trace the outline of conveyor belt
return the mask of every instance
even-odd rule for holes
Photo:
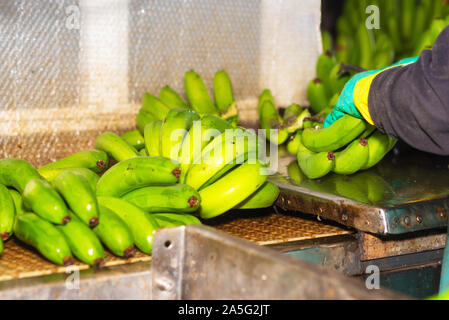
[[[338,235],[349,233],[349,231],[334,226],[330,226],[320,222],[284,214],[273,213],[269,210],[267,213],[245,212],[239,212],[226,214],[220,219],[216,219],[207,223],[212,226],[221,231],[250,241],[259,245],[278,244],[293,241]],[[0,281],[27,278],[66,272],[66,268],[54,264],[44,259],[37,251],[13,238],[6,243],[2,257],[0,259]],[[152,257],[137,250],[136,255],[129,259],[124,259],[117,257],[106,251],[106,267],[111,266],[129,264],[144,261],[150,261]],[[89,269],[89,266],[74,259],[75,265],[80,271]]]

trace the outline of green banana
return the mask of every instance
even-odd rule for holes
[[[145,145],[144,137],[142,135],[139,130],[133,130],[125,132],[120,136],[137,150],[141,150]]]
[[[293,161],[287,166],[287,172],[289,180],[290,180],[295,184],[299,186],[305,179],[304,175],[300,168],[297,160]]]
[[[111,210],[119,216],[126,224],[131,231],[135,244],[143,253],[151,254],[152,250],[153,238],[154,231],[159,228],[157,221],[149,214],[132,204],[122,199],[111,197],[98,197],[99,204]]]
[[[69,168],[53,168],[47,169],[39,168],[38,171],[45,179],[51,183],[57,176],[63,172],[67,171],[75,173],[80,175],[84,177],[87,181],[88,182],[90,187],[95,191],[96,190],[96,186],[100,178],[99,175],[95,173],[89,169],[85,168],[73,168],[67,167]]]
[[[391,138],[377,130],[372,136],[368,138],[369,152],[368,160],[365,165],[361,167],[361,170],[366,170],[374,166],[380,162],[385,156],[395,145],[397,141],[393,138]]]
[[[15,210],[15,216],[17,216],[27,213],[24,206],[23,201],[23,199],[19,192],[14,189],[8,189],[9,192],[14,204]]]
[[[257,151],[257,137],[244,130],[235,130],[232,134],[228,131],[215,138],[211,143],[204,148],[201,154],[201,158],[195,158],[194,163],[190,167],[185,179],[185,183],[197,190],[199,190],[212,179],[216,180],[234,167],[242,163],[247,160],[249,155],[255,156]]]
[[[291,137],[291,138],[287,144],[287,150],[289,154],[294,155],[296,156],[298,152],[299,144],[301,141],[302,130],[298,130],[295,135]]]
[[[184,139],[181,149],[180,161],[181,163],[181,174],[180,181],[183,183],[189,169],[192,164],[195,155],[201,155],[201,151],[215,138],[224,132],[228,129],[232,129],[232,125],[228,122],[218,117],[210,115],[206,115],[201,118],[201,121],[195,121],[193,125]]]
[[[265,182],[262,186],[249,197],[239,204],[235,209],[239,209],[244,210],[252,209],[267,208],[272,206],[278,197],[280,192],[279,188],[274,184],[270,182]]]
[[[214,183],[203,189],[199,193],[202,201],[199,213],[201,218],[208,219],[216,217],[235,207],[236,206],[247,198],[263,185],[267,179],[267,175],[263,172],[265,168],[261,163],[251,164],[245,161],[245,163],[236,168]]]
[[[87,180],[82,176],[74,172],[68,171],[64,171],[53,180],[52,185],[62,196],[72,211],[87,225],[91,228],[94,228],[98,223],[99,210],[95,192],[90,186]]]
[[[0,255],[4,254],[3,253],[4,247],[3,241],[0,241]]]
[[[327,91],[327,97],[332,96],[333,92],[330,91],[329,78],[330,73],[336,64],[336,61],[334,57],[330,51],[326,51],[320,55],[317,61],[316,68],[316,74],[317,78],[322,80]]]
[[[415,1],[405,0],[400,0],[400,6],[401,20],[400,20],[402,39],[408,42],[411,38],[413,33],[413,28],[415,22],[416,24],[415,15],[415,9],[416,3],[413,2]]]
[[[307,97],[310,104],[310,108],[314,113],[318,113],[325,108],[328,107],[329,100],[328,95],[328,91],[325,86],[321,79],[317,78],[311,81],[310,81],[307,87]]]
[[[164,104],[170,108],[174,108],[191,109],[179,95],[177,92],[167,85],[160,90],[159,98],[163,104]]]
[[[327,31],[322,31],[321,33],[322,43],[322,47],[324,52],[327,51],[332,51],[333,49],[333,43],[331,34]]]
[[[42,177],[32,165],[26,161],[21,159],[4,159],[0,160],[0,183],[6,186],[15,188],[17,190],[22,193],[27,183],[32,179],[42,179]]]
[[[170,108],[163,103],[156,97],[148,93],[145,93],[142,100],[142,110],[144,111],[154,119],[156,119],[163,120],[166,116],[170,109]]]
[[[93,266],[98,269],[102,267],[105,262],[104,257],[104,250],[99,240],[93,231],[89,229],[86,225],[79,221],[72,219],[70,222],[63,226],[56,226],[57,229],[63,234],[70,249],[77,258],[83,262]]]
[[[139,155],[137,150],[125,140],[116,134],[112,132],[106,132],[101,134],[96,138],[95,145],[96,148],[105,152],[114,159],[118,162],[131,158],[136,157]]]
[[[198,225],[202,224],[200,220],[194,216],[193,215],[185,214],[162,213],[153,213],[155,214],[151,214],[157,222],[159,226],[159,228],[164,228],[175,227],[185,225],[194,225],[194,224]]]
[[[160,152],[161,156],[177,161],[179,161],[179,154],[181,150],[183,139],[192,126],[194,121],[200,120],[200,116],[194,110],[176,109],[171,109],[167,115],[162,125],[160,135]]]
[[[136,157],[118,163],[109,169],[100,179],[97,185],[97,196],[109,196],[120,197],[133,190],[143,187],[155,185],[170,185],[178,183],[180,174],[179,164],[174,163],[170,159],[159,157]]]
[[[288,123],[292,121],[292,119],[296,119],[303,111],[304,110],[300,105],[296,104],[291,104],[291,105],[287,107],[284,111],[283,118],[286,123]]]
[[[148,152],[147,152],[146,148],[142,148],[139,152],[139,156],[148,156]]]
[[[298,117],[289,119],[286,124],[286,131],[290,134],[292,134],[299,130],[303,129],[304,125],[304,122],[309,120],[312,116],[309,110],[305,109]]]
[[[137,127],[141,134],[144,134],[144,129],[146,125],[154,120],[157,120],[147,113],[142,109],[141,108],[136,116],[136,119]]]
[[[258,109],[257,109],[259,117],[259,121],[262,117],[262,110],[263,104],[267,101],[271,103],[273,105],[275,105],[275,102],[272,94],[270,90],[269,89],[265,89],[261,94],[259,97],[258,102]]]
[[[190,105],[197,113],[201,115],[206,114],[218,115],[218,111],[212,100],[204,83],[202,79],[195,71],[191,70],[191,71],[186,72],[184,81],[185,91]]]
[[[374,68],[379,69],[389,66],[392,62],[394,57],[394,46],[388,36],[384,34],[380,34],[376,40],[376,51],[374,57]]]
[[[10,237],[12,233],[15,216],[15,207],[14,202],[8,189],[5,185],[0,184],[0,234],[1,240],[6,241]]]
[[[153,186],[141,188],[130,192],[125,195],[121,198],[149,213],[158,212],[163,213],[165,212],[170,213],[189,213],[197,211],[201,203],[200,197],[197,191],[188,185],[181,184],[177,184],[172,186]]]
[[[366,130],[367,124],[364,120],[353,117],[349,115],[345,115],[327,128],[317,130],[313,128],[304,129],[302,136],[302,142],[306,148],[314,152],[326,152],[335,151],[345,146],[356,138]]]
[[[153,120],[153,121],[146,125],[144,129],[144,135],[145,145],[148,155],[152,157],[160,156],[160,133],[162,125],[162,120]]]
[[[215,73],[213,81],[213,86],[215,101],[217,107],[220,113],[226,113],[231,106],[236,103],[234,99],[232,85],[229,76],[225,70],[222,70]]]
[[[266,139],[272,143],[276,145],[280,145],[284,143],[288,138],[288,133],[284,125],[284,121],[279,114],[275,107],[270,101],[266,100],[266,101],[262,103],[260,118],[259,119],[261,128],[266,130],[265,135]]]
[[[414,23],[413,34],[412,42],[414,49],[419,43],[419,41],[422,34],[426,31],[427,27],[427,19],[426,4],[422,3],[420,3],[417,8],[416,11],[416,15]]]
[[[366,27],[364,22],[359,25],[358,30],[356,33],[356,39],[358,47],[360,53],[360,57],[358,65],[368,70],[372,70],[372,56],[375,51],[375,45],[374,40],[373,31],[367,28]]]
[[[38,169],[39,172],[49,170],[47,169],[72,168],[86,168],[91,170],[97,173],[102,173],[108,166],[108,158],[107,154],[103,151],[97,150],[88,150],[86,151],[82,151],[43,166]]]
[[[338,38],[337,38],[335,51],[336,61],[339,63],[349,63],[350,59],[350,54],[352,46],[352,39],[348,38],[350,37],[343,34],[341,32]]]
[[[335,165],[332,172],[343,175],[350,175],[355,173],[361,169],[367,162],[369,157],[369,149],[368,140],[364,139],[354,141],[346,147],[343,151],[335,153]]]
[[[32,213],[26,213],[16,217],[14,227],[14,233],[17,238],[25,243],[30,245],[37,249],[45,258],[59,265],[67,266],[73,264],[71,251],[63,235],[58,231],[54,225]]]
[[[58,193],[52,187],[46,180],[40,179],[31,179],[26,185],[22,194],[25,207],[26,208],[35,213],[42,218],[56,224],[65,224],[70,221],[69,211],[65,203]]]
[[[348,74],[342,75],[340,75],[340,71],[342,67],[342,64],[337,64],[332,69],[329,75],[329,80],[330,90],[332,93],[330,96],[332,99],[334,94],[340,94],[346,84],[350,79],[352,77]],[[328,103],[328,106],[334,106],[334,101]]]
[[[135,254],[134,243],[134,239],[130,229],[126,223],[116,213],[105,207],[100,205],[99,208],[100,215],[99,216],[99,224],[94,228],[92,230],[105,246],[116,256],[128,258]],[[79,218],[73,217],[74,221]]]
[[[333,152],[323,152],[315,153],[311,151],[305,147],[302,141],[299,141],[298,148],[297,158],[298,164],[302,172],[310,179],[318,179],[323,177],[330,173],[334,167],[335,163],[335,157]]]

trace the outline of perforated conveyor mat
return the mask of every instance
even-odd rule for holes
[[[250,241],[259,245],[277,244],[294,241],[339,235],[349,233],[347,230],[325,224],[315,220],[311,220],[293,216],[275,213],[261,214],[256,214],[248,213],[244,214],[238,213],[237,214],[231,213],[223,219],[218,219],[211,222],[207,222],[207,224],[221,231]],[[37,251],[13,238],[6,243],[2,257],[0,259],[0,281],[27,278],[66,272],[66,268],[54,264],[44,259]],[[122,265],[151,260],[151,256],[138,251],[134,257],[127,259],[123,259],[106,252],[106,267],[111,266]],[[89,266],[74,259],[75,265],[81,270],[89,269]]]

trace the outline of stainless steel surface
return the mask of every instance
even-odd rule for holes
[[[345,177],[332,174],[321,179],[312,181],[306,178],[301,172],[293,157],[282,157],[279,162],[280,174],[270,178],[281,188],[281,195],[277,204],[282,208],[312,214],[335,221],[343,225],[376,234],[389,235],[401,234],[445,227],[447,223],[449,207],[449,159],[445,157],[439,157],[402,147],[396,150],[397,154],[391,153],[377,166],[369,170]]]
[[[260,247],[238,238],[227,235],[205,226],[190,226],[178,228],[159,230],[155,238],[152,265],[153,293],[153,299],[290,299],[398,299],[403,297],[384,290],[367,291],[363,282],[348,278],[336,272],[301,261],[267,248]]]

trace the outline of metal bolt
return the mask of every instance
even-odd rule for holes
[[[341,218],[343,222],[344,221],[348,221],[349,217],[347,213],[343,213]]]
[[[416,221],[418,224],[422,224],[423,222],[423,217],[421,215],[417,215],[416,217]]]
[[[438,208],[437,211],[437,215],[443,220],[447,220],[448,216],[448,214],[445,208]]]
[[[411,221],[409,216],[405,216],[404,219],[404,224],[408,226],[411,224]]]

